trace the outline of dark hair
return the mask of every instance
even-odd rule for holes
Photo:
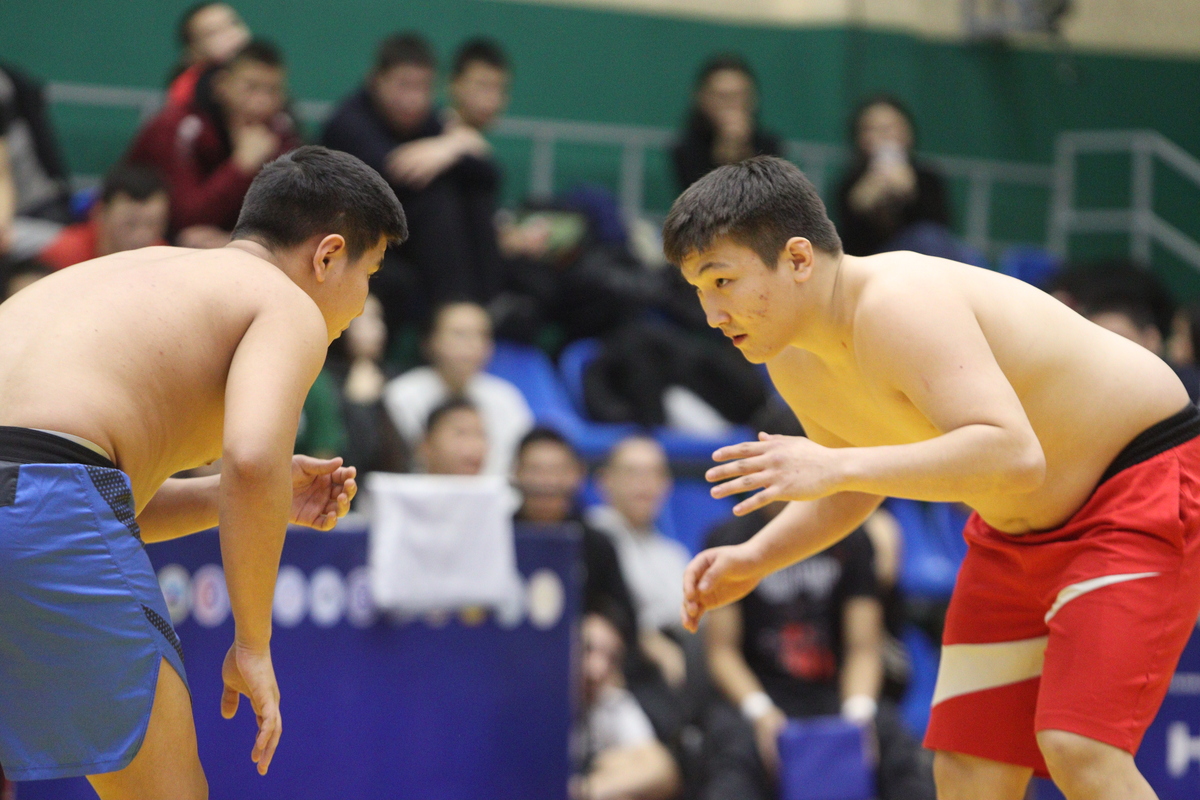
[[[660,443],[654,436],[648,433],[632,433],[622,438],[618,441],[607,451],[599,465],[601,471],[609,469],[617,456],[629,443],[639,441],[652,443],[665,453],[665,450]]]
[[[705,250],[719,237],[726,237],[753,250],[769,268],[774,268],[781,250],[791,236],[804,236],[817,248],[831,254],[841,253],[841,241],[814,186],[794,164],[774,156],[757,156],[738,163],[719,167],[698,180],[675,200],[663,228],[664,253],[669,261],[678,265],[687,254]]]
[[[1117,259],[1092,263],[1072,264],[1061,272],[1049,290],[1066,292],[1080,312],[1086,315],[1103,311],[1120,311],[1136,321],[1140,314],[1127,311],[1131,306],[1148,310],[1164,341],[1170,337],[1176,305],[1167,287],[1149,268],[1125,259]]]
[[[849,138],[852,146],[857,152],[859,132],[862,120],[867,111],[874,106],[883,105],[890,107],[902,116],[907,123],[912,134],[913,144],[915,148],[917,136],[917,130],[914,117],[909,108],[895,96],[883,93],[879,93],[871,96],[860,102],[856,107],[850,119]]]
[[[457,79],[472,63],[481,63],[507,73],[510,69],[510,63],[502,47],[494,40],[482,37],[477,37],[469,40],[462,45],[457,52],[454,59],[451,72],[451,79]]]
[[[416,32],[402,32],[390,35],[381,42],[377,50],[373,74],[377,76],[397,66],[408,65],[425,67],[436,71],[436,59],[431,46],[425,38]]]
[[[571,444],[558,430],[545,426],[535,426],[520,441],[515,456],[515,460],[520,460],[524,455],[526,450],[534,445],[545,443],[559,446],[568,451],[576,461],[581,461],[580,456]]]
[[[486,315],[491,323],[491,317],[486,308],[474,300],[467,297],[460,297],[442,301],[435,305],[428,317],[421,326],[421,338],[424,342],[433,336],[441,322],[441,318],[447,310],[453,307],[465,305],[477,308]]]
[[[0,303],[10,297],[9,291],[12,281],[16,278],[23,275],[36,275],[39,279],[50,275],[54,271],[38,260],[32,258],[23,260],[6,263],[0,260]]]
[[[253,62],[270,67],[283,69],[285,65],[282,54],[278,47],[268,40],[257,38],[252,39],[236,52],[225,66],[227,70],[242,62]]]
[[[319,234],[338,233],[345,237],[349,258],[355,259],[377,244],[381,235],[396,245],[409,236],[405,215],[391,187],[377,172],[351,154],[312,145],[298,148],[267,164],[253,181],[245,197],[231,238],[256,240],[270,249],[284,249],[296,246]]]
[[[423,433],[427,438],[439,423],[448,415],[454,412],[464,410],[479,414],[479,410],[475,404],[461,395],[452,395],[432,409],[427,418]]]
[[[728,70],[739,72],[749,79],[757,90],[758,84],[757,76],[748,63],[741,55],[734,53],[721,53],[711,57],[703,63],[697,74],[694,86],[695,91],[700,91],[715,73]]]
[[[106,175],[101,187],[99,202],[107,204],[118,195],[124,195],[137,202],[143,202],[160,193],[166,193],[166,186],[156,170],[143,164],[118,163]]]
[[[198,2],[188,7],[181,15],[177,24],[176,35],[179,45],[183,47],[189,47],[192,43],[191,25],[195,17],[202,11],[210,7],[225,4],[225,2]]]

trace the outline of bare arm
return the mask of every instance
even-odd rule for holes
[[[166,481],[137,516],[137,520],[144,542],[165,541],[218,526],[219,475],[198,478],[173,478]]]
[[[16,197],[15,186],[12,179],[10,159],[7,144],[4,139],[0,137],[0,254],[5,253],[11,245],[10,236],[16,209]]]
[[[760,440],[720,449],[713,458],[730,463],[709,469],[708,480],[727,482],[713,489],[716,498],[756,489],[764,490],[735,507],[735,513],[743,514],[779,499],[813,499],[848,490],[946,503],[984,494],[1020,494],[1038,489],[1045,479],[1045,457],[1017,394],[1001,370],[969,305],[951,290],[925,285],[875,293],[880,296],[860,301],[854,341],[861,370],[885,390],[901,394],[929,423],[932,435],[923,441],[889,446],[832,448],[799,438],[760,435]]]
[[[881,603],[874,597],[859,596],[849,599],[843,611],[844,656],[840,679],[841,696],[843,700],[857,696],[877,700],[882,686],[883,670],[881,649],[883,628]]]
[[[580,795],[587,800],[663,800],[675,796],[681,783],[678,768],[668,750],[659,742],[651,741],[640,745],[610,749],[598,755],[591,773],[586,778]]]
[[[280,297],[259,312],[245,333],[233,357],[226,384],[222,466],[218,504],[222,558],[235,626],[235,639],[222,670],[225,686],[221,710],[226,719],[235,715],[240,694],[247,694],[259,721],[259,732],[252,755],[260,773],[265,775],[281,732],[278,690],[269,651],[273,594],[292,499],[291,456],[303,401],[321,366],[327,341],[326,327],[317,308],[292,296]]]

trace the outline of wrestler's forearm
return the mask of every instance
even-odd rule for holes
[[[219,475],[197,478],[169,478],[159,489],[137,517],[143,541],[148,542],[165,541],[218,526]]]
[[[815,500],[791,502],[770,522],[746,543],[761,566],[761,574],[764,576],[824,550],[856,529],[882,502],[882,497],[860,493],[846,492]]]
[[[899,445],[835,449],[830,451],[838,489],[936,502],[952,502],[983,494],[1020,494],[1038,489],[1045,480],[1045,458],[1036,436],[1012,432],[995,425],[971,424],[921,442]]]
[[[227,587],[235,624],[235,640],[239,645],[255,650],[267,648],[270,640],[272,603],[280,558],[288,521],[291,497],[290,463],[282,459],[243,461],[227,454],[223,461],[219,498],[220,545]]]

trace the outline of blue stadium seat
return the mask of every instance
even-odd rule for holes
[[[1022,245],[1007,248],[1001,255],[999,261],[999,270],[1005,274],[1019,279],[1040,288],[1046,288],[1061,266],[1061,258],[1047,250],[1034,246]]]
[[[911,668],[910,683],[900,704],[900,711],[902,718],[911,731],[918,737],[923,737],[928,724],[939,664],[939,649],[926,633],[914,625],[906,625],[901,635],[901,641],[909,657]]]
[[[900,589],[909,596],[934,599],[944,599],[950,597],[966,548],[960,532],[966,516],[953,504],[924,502],[890,497],[884,505],[896,518],[901,528],[903,541],[899,580]]]
[[[804,720],[790,720],[778,739],[780,757],[779,794],[781,800],[869,800],[874,797],[874,778],[866,744],[866,731],[861,727],[837,717],[818,717]]]

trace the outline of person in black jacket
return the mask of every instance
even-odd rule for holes
[[[499,289],[500,277],[494,227],[489,214],[490,204],[477,201],[479,193],[494,197],[500,176],[490,156],[490,147],[477,129],[457,121],[455,114],[445,118],[433,104],[437,64],[430,45],[416,33],[400,33],[387,37],[379,47],[374,67],[364,85],[343,100],[323,129],[322,144],[355,155],[382,174],[393,187],[408,216],[411,238],[391,255],[376,289],[385,307],[389,329],[396,330],[402,323],[422,320],[432,308],[447,301],[464,300],[486,303]]]
[[[700,70],[694,87],[694,101],[684,131],[672,151],[678,187],[681,192],[717,166],[734,163],[756,155],[782,155],[779,137],[760,128],[757,118],[758,102],[758,82],[749,65],[739,55],[723,54],[709,59]]]
[[[916,224],[923,222],[946,228],[950,225],[944,182],[936,172],[913,158],[915,130],[911,114],[897,99],[879,95],[860,105],[853,119],[851,134],[854,147],[852,163],[840,187],[837,200],[840,219],[839,229],[845,254],[867,256],[889,249],[888,244]]]

